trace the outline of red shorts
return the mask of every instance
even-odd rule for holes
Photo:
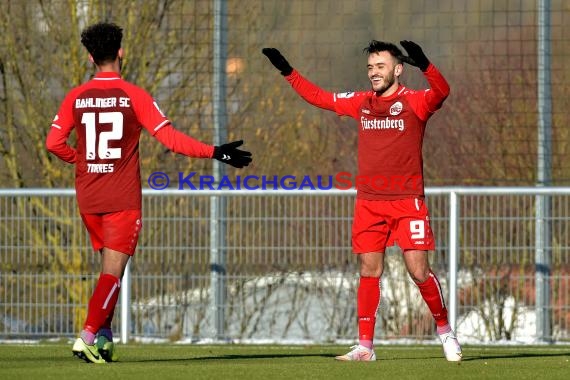
[[[92,245],[95,251],[99,251],[104,247],[132,256],[136,248],[140,231],[142,227],[141,210],[126,210],[111,213],[93,214],[80,214],[90,236]]]
[[[423,199],[411,198],[396,200],[366,200],[356,198],[355,209],[352,230],[352,247],[354,253],[384,252],[386,247],[396,244],[403,250],[435,250],[435,242],[429,222],[429,214]]]

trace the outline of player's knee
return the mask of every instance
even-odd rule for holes
[[[381,266],[365,265],[361,265],[360,272],[360,276],[363,277],[381,277],[381,276],[383,272],[383,267]]]
[[[416,284],[420,284],[423,283],[429,279],[429,275],[430,273],[429,269],[425,270],[420,270],[410,271],[409,274],[412,279]]]

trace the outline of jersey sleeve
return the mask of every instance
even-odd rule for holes
[[[431,63],[428,68],[424,74],[430,86],[430,90],[425,92],[425,97],[428,109],[428,111],[432,113],[439,109],[442,105],[444,101],[448,96],[450,92],[450,87],[448,83],[436,66]]]
[[[410,99],[415,112],[421,120],[426,120],[436,111],[441,108],[443,103],[450,93],[450,88],[448,83],[436,66],[430,63],[430,64],[424,74],[429,84],[430,88],[425,90],[416,92]]]
[[[65,98],[61,105],[59,110],[52,123],[46,139],[46,148],[52,153],[62,160],[69,163],[75,163],[77,158],[77,154],[74,148],[67,144],[67,140],[74,127],[73,114],[73,101],[74,97],[71,92]]]
[[[325,91],[302,76],[295,68],[293,71],[286,79],[291,85],[294,90],[306,101],[310,104],[323,109],[334,111],[340,116],[347,116],[358,117],[358,108],[362,100],[357,98],[359,93],[350,92],[342,93],[334,93]]]
[[[176,129],[169,123],[156,131],[154,137],[173,152],[196,158],[212,158],[214,149],[214,146],[201,142],[191,137]]]
[[[134,110],[139,121],[145,129],[161,143],[173,152],[196,158],[212,158],[214,147],[199,141],[175,129],[169,120],[160,109],[157,103],[146,91],[140,89],[135,93]]]
[[[155,100],[145,91],[137,87],[137,91],[134,91],[129,94],[132,100],[134,112],[138,120],[145,129],[154,136],[159,130],[170,123],[169,119],[165,115],[161,110]]]

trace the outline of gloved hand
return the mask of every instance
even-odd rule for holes
[[[430,63],[430,62],[422,50],[420,46],[412,41],[402,40],[404,41],[400,41],[401,46],[405,49],[409,56],[401,56],[400,59],[404,62],[417,67],[422,71],[426,71]]]
[[[293,69],[288,62],[283,56],[280,51],[274,48],[263,48],[262,53],[267,56],[272,64],[280,71],[283,76],[289,76],[293,70]]]
[[[242,168],[249,165],[252,160],[250,152],[241,150],[236,148],[243,144],[243,140],[240,140],[213,147],[214,149],[213,158],[222,162],[230,165],[237,168]]]

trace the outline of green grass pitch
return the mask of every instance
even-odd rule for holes
[[[150,379],[159,380],[182,379],[246,379],[250,380],[287,379],[387,379],[391,380],[410,379],[418,380],[443,379],[534,379],[570,379],[570,346],[555,345],[551,346],[463,346],[464,358],[460,364],[447,362],[442,356],[441,348],[435,345],[417,346],[380,345],[376,347],[377,362],[337,362],[333,356],[345,353],[349,347],[324,345],[304,346],[252,345],[212,345],[140,344],[116,345],[120,358],[119,362],[100,365],[86,363],[72,356],[70,343],[10,344],[0,344],[0,379],[94,379]]]

